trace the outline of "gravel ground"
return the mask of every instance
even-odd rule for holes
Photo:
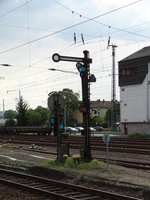
[[[89,187],[97,188],[103,190],[113,192],[118,192],[118,193],[134,197],[141,198],[142,200],[143,192],[146,189],[150,190],[150,171],[146,171],[140,170],[130,169],[118,166],[116,166],[112,169],[108,171],[106,170],[68,170],[62,170],[65,172],[66,176],[64,177],[64,181],[76,184],[81,184],[86,186]],[[42,197],[38,197],[35,195],[31,195],[27,192],[22,191],[5,186],[0,185],[0,200],[2,199],[7,200],[7,199],[12,200],[16,199],[19,200],[23,199],[27,200],[30,199],[41,200],[45,199],[46,200],[47,199]],[[137,161],[150,162],[150,156],[148,155],[138,155],[138,156],[134,154],[115,153],[111,152],[113,153],[109,153],[110,158],[119,159],[133,160]],[[96,156],[105,157],[105,152],[93,151],[92,154]],[[55,148],[52,148],[48,147],[47,150],[50,151],[55,151]],[[71,153],[78,153],[79,150],[71,150]],[[3,151],[8,151],[8,149],[3,149]],[[40,150],[42,150],[42,147],[39,147]],[[26,148],[30,148],[27,145]],[[1,161],[2,163],[2,157],[1,159],[0,157]],[[18,151],[22,151],[21,149]],[[63,181],[63,179],[60,180]]]
[[[48,198],[39,196],[39,195],[30,194],[29,192],[13,188],[11,188],[11,187],[0,184],[0,200],[48,200]],[[52,200],[52,198],[50,199]]]

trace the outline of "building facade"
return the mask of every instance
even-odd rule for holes
[[[121,127],[122,133],[127,134],[131,132],[144,132],[150,134],[150,47],[146,47],[136,52],[124,59],[119,62],[119,75],[120,97],[120,117]]]
[[[105,116],[107,111],[111,106],[111,101],[107,101],[103,100],[101,101],[100,99],[96,101],[90,101],[90,112],[92,117],[96,116],[100,116],[103,120]],[[83,123],[83,119],[82,112],[80,112],[78,108],[76,109],[75,110],[73,114],[74,119],[76,119],[78,123],[81,123],[79,124]],[[79,103],[81,103],[80,101]]]

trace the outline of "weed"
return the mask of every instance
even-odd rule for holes
[[[79,174],[81,175],[77,176],[74,182],[77,186],[80,182],[83,182],[84,178],[84,174]]]
[[[44,164],[46,166],[55,165],[55,160],[53,159],[49,159],[45,161]]]
[[[41,164],[48,167],[52,166],[51,167],[65,168],[82,169],[89,169],[91,170],[104,169],[102,170],[106,169],[106,165],[103,161],[99,161],[95,159],[90,162],[86,163],[88,162],[83,162],[81,158],[80,159],[80,155],[76,154],[71,157],[67,157],[64,162],[59,162],[53,159],[49,159],[45,161],[45,162]],[[111,166],[111,169],[115,168],[112,164]]]
[[[143,132],[132,132],[128,134],[128,137],[131,138],[146,138],[150,137],[149,135]]]
[[[70,168],[76,168],[77,167],[77,163],[75,158],[74,160],[72,157],[67,157],[66,161],[65,162],[65,167]]]

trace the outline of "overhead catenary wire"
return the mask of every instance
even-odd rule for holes
[[[39,61],[32,63],[32,66],[42,62],[48,59],[49,59],[49,57],[45,57],[47,58],[41,59]],[[125,46],[133,44],[134,43],[130,43],[130,44],[121,45],[121,46]],[[42,69],[44,67],[37,67],[36,65],[36,68]],[[29,66],[23,66],[25,68]],[[102,51],[106,50],[107,49],[103,49]],[[15,71],[18,72],[18,69]],[[10,75],[13,73],[12,71]],[[106,60],[108,57],[107,55]],[[45,70],[44,68],[43,71]],[[94,62],[96,62],[95,60]],[[39,73],[41,73],[40,71]],[[141,41],[140,40],[140,42],[141,42]],[[142,40],[142,42],[143,42],[143,41]],[[136,41],[136,43],[137,43],[137,42]],[[110,57],[110,56],[109,55],[109,57]],[[104,58],[103,57],[103,59],[104,59]],[[22,66],[21,65],[21,67],[22,67]],[[21,68],[21,70],[22,70],[22,69]],[[15,73],[15,72],[14,71],[14,73]]]
[[[70,45],[70,47],[74,48],[76,45],[72,46]],[[80,47],[82,45],[81,43],[79,44]],[[87,44],[87,40],[86,40],[86,44]],[[35,65],[35,69],[37,66]],[[42,64],[41,67],[38,68],[42,68]],[[18,77],[19,79],[18,80],[20,80],[20,78]],[[67,49],[67,52],[69,49]],[[92,43],[93,41],[90,42]],[[75,47],[78,48],[78,47]],[[63,51],[63,50],[62,50]],[[98,50],[97,51],[98,51]],[[98,53],[98,52],[97,52]],[[45,67],[45,66],[44,66]],[[60,84],[61,85],[61,84]],[[50,85],[49,86],[50,86]]]
[[[10,14],[23,7],[27,5],[26,4],[30,3],[30,2],[34,0],[27,0],[26,2],[8,11],[1,15],[0,14],[0,18],[2,18]]]
[[[27,5],[26,3],[27,13],[26,12],[27,17],[27,35],[28,43],[28,47],[29,61],[29,65],[31,68],[31,55],[30,42],[30,34],[29,21],[29,2],[30,1],[26,0]]]
[[[117,11],[119,10],[135,4],[141,1],[142,1],[144,0],[139,0],[134,2],[133,2],[129,4],[123,6],[112,10],[96,16],[92,18],[88,19],[73,25],[67,27],[54,32],[40,37],[30,41],[30,42],[27,42],[16,46],[6,50],[0,52],[0,54],[3,54],[8,52],[19,48],[29,44],[30,43],[30,44],[46,38],[62,32],[64,31],[80,25],[88,22],[101,17]],[[146,38],[150,38],[150,37],[141,35],[127,31],[128,33],[136,35],[142,37]],[[125,30],[119,29],[117,30],[123,31]]]
[[[75,11],[71,11],[71,9],[65,6],[61,3],[57,1],[53,0],[56,2],[66,9],[81,17],[86,18],[84,19],[90,20],[98,24],[102,25],[106,27],[109,27],[109,29],[112,28],[120,32],[121,30],[121,32],[125,32],[129,34],[133,34],[141,37],[146,37],[148,36],[144,36],[133,32],[128,31],[125,29],[121,29],[114,26],[109,25],[98,21],[95,21],[92,17],[91,19],[87,17],[82,15]],[[141,1],[136,1],[138,2],[133,2],[133,4],[140,2]],[[109,34],[110,36],[110,31]],[[114,33],[116,33],[115,31]],[[132,3],[131,4],[132,6]]]

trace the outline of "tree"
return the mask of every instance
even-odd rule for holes
[[[17,115],[16,111],[11,110],[7,110],[6,112],[5,110],[4,117],[6,119],[16,119],[16,115]]]
[[[48,109],[49,108],[45,108],[41,106],[39,106],[34,110],[37,112],[41,115],[41,125],[45,125],[48,121],[50,117],[51,113]]]
[[[61,95],[64,99],[65,103],[65,109],[64,107],[66,118],[66,123],[67,127],[69,124],[70,126],[74,125],[75,122],[76,124],[76,120],[73,119],[73,112],[76,107],[77,109],[78,103],[79,94],[78,93],[74,93],[71,89],[66,88],[61,91],[54,91],[50,93],[49,92],[49,96],[52,96],[53,94],[57,94]]]
[[[27,120],[28,122],[27,118],[27,114],[28,104],[24,101],[22,96],[21,96],[18,103],[17,104],[16,108],[17,114],[17,124],[20,126],[26,126],[27,124]]]
[[[16,126],[16,122],[15,119],[7,119],[5,123],[5,126],[10,126],[8,127]]]
[[[37,126],[42,125],[42,117],[40,113],[32,109],[28,109],[26,115],[27,113],[27,122],[29,123],[26,123],[30,126]]]
[[[107,123],[107,127],[113,127],[113,119],[112,121],[113,113],[113,109],[111,105],[111,108],[108,109],[105,116],[105,120],[104,118],[106,125]],[[116,101],[114,103],[114,122],[116,126],[116,122],[120,121],[119,120],[120,112],[120,102]]]
[[[41,106],[38,106],[37,108],[33,110],[34,109],[28,109],[27,111],[27,115],[28,125],[33,126],[42,125],[46,125],[50,117],[51,112],[48,109]]]
[[[99,116],[93,116],[95,117],[90,117],[90,124],[92,127],[100,125],[103,123],[103,119]]]

